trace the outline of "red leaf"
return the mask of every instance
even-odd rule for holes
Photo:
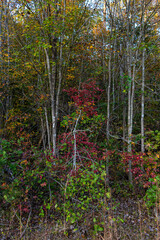
[[[40,183],[41,187],[43,187],[47,185],[47,183],[45,182],[41,184]]]

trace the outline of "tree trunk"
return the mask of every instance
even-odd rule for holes
[[[78,117],[77,118],[73,132],[74,140],[74,147],[73,162],[73,169],[76,170],[76,166],[77,156],[77,148],[76,135],[77,127],[81,114],[81,110],[80,113]]]
[[[46,126],[47,130],[47,134],[48,142],[49,150],[51,150],[50,141],[50,132],[48,118],[47,109],[48,108],[44,107],[45,114]]]
[[[52,68],[51,70],[51,66],[49,56],[49,54],[46,48],[45,50],[46,56],[46,60],[48,72],[49,86],[50,90],[51,106],[51,110],[52,126],[52,136],[53,152],[53,156],[57,155],[56,154],[56,118],[55,103],[55,99],[54,101],[55,95],[55,68],[54,64],[55,62],[54,60],[53,62],[54,58],[52,54],[52,58],[53,63]]]
[[[144,145],[144,93],[145,77],[145,47],[143,46],[142,55],[142,78],[141,95],[141,151],[143,154],[145,150]],[[144,44],[145,39],[144,32],[144,1],[142,1],[142,36],[143,44]]]
[[[127,31],[126,44],[127,62],[127,69],[128,75],[127,79],[128,83],[128,145],[127,149],[128,153],[131,153],[132,148],[131,147],[131,143],[132,125],[132,116],[133,118],[132,111],[132,103],[131,99],[132,89],[132,81],[131,64],[131,49],[129,37],[130,31],[129,32],[130,18],[130,2],[129,2],[126,9],[127,13]],[[132,162],[129,158],[129,180],[132,185]]]
[[[108,80],[107,95],[107,124],[106,129],[107,141],[109,141],[109,135],[110,119],[110,95],[111,79],[111,53],[110,51],[108,66],[109,79]]]
[[[0,73],[1,80],[1,82],[3,77],[2,74],[2,15],[3,13],[2,8],[3,10],[2,6],[3,2],[1,2],[0,18],[0,65],[1,75]],[[3,125],[2,121],[3,117],[3,103],[0,103],[0,140],[1,141],[2,133]],[[1,143],[0,141],[0,148],[1,150],[2,148]]]

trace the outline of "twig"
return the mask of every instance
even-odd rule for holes
[[[20,237],[20,239],[23,237],[26,231],[30,218],[32,210],[31,208],[29,215],[28,216],[28,217],[26,225]]]
[[[20,218],[16,213],[15,209],[13,207],[13,212],[14,210],[15,215],[18,219],[20,222]],[[22,223],[21,222],[22,226],[23,227],[24,227]]]

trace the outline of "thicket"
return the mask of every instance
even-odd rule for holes
[[[143,202],[148,212],[155,208],[157,224],[159,226],[160,174],[160,137],[159,92],[160,88],[159,77],[159,4],[145,1],[131,1],[123,3],[104,1],[104,4],[97,2],[93,5],[83,1],[6,1],[0,3],[1,9],[0,20],[0,136],[0,208],[2,213],[0,219],[3,223],[5,218],[12,223],[14,218],[19,223],[18,238],[24,238],[30,223],[34,225],[38,221],[49,221],[62,227],[64,239],[71,236],[84,239],[88,236],[107,239],[118,239],[117,225],[121,226],[125,221],[124,217],[114,214],[120,202],[124,202],[133,199]],[[140,216],[140,231],[138,236],[142,239],[141,218]],[[56,226],[52,232],[56,235]],[[137,204],[139,213],[142,209]],[[160,232],[157,226],[156,235]],[[7,233],[0,233],[3,237]]]

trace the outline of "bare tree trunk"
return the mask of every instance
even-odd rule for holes
[[[42,116],[40,117],[41,121],[41,128],[42,134],[41,138],[39,142],[39,147],[41,142],[42,141],[43,143],[43,149],[45,150],[46,149],[45,142],[45,130]],[[42,139],[42,140],[41,140],[41,139]]]
[[[57,135],[57,124],[59,112],[59,103],[60,93],[62,81],[62,65],[63,61],[62,57],[63,53],[63,45],[62,47],[63,43],[63,32],[61,38],[60,42],[60,46],[59,61],[59,72],[58,87],[56,97],[56,104],[55,108],[56,124],[55,134]],[[56,154],[58,154],[56,146],[55,147]],[[56,136],[54,140],[56,141]],[[56,142],[55,143],[56,145]]]
[[[6,18],[5,25],[7,37],[7,80],[6,78],[7,92],[9,89],[9,80],[10,64],[10,42],[9,29],[9,25],[8,21],[9,21],[8,17],[8,13],[9,3],[7,3],[7,0],[5,2],[5,14]],[[9,100],[10,96],[8,92],[7,94],[6,101],[6,121],[8,118],[9,104],[10,98]]]
[[[60,46],[59,61],[59,77],[58,88],[56,98],[56,125],[57,123],[59,111],[59,100],[61,87],[62,81],[62,72],[63,56],[63,44],[64,36],[64,32],[62,32],[60,42]],[[63,29],[64,27],[64,20],[66,13],[66,0],[64,0],[63,11]]]
[[[115,102],[115,71],[116,73],[115,68],[116,54],[116,38],[114,41],[114,46],[113,51],[114,49],[113,58],[113,64],[112,79],[112,89],[113,103],[112,108],[114,112]]]
[[[103,7],[103,23],[105,30],[106,28],[106,0],[104,0]]]
[[[132,108],[131,103],[131,70],[130,57],[130,53],[129,49],[130,47],[128,40],[127,43],[127,58],[128,74],[128,149],[127,147],[128,153],[131,153],[131,136],[132,132],[131,119],[132,121],[131,116],[131,106]],[[133,161],[129,160],[129,180],[132,185],[132,162]]]
[[[128,40],[127,43],[127,60],[128,76],[127,80],[128,82],[128,152],[131,152],[131,72],[130,57],[130,52],[129,50],[130,46]]]
[[[110,95],[111,79],[111,53],[110,51],[109,58],[108,67],[109,77],[108,81],[107,94],[107,122],[106,129],[107,141],[109,141],[109,135],[110,119]]]
[[[52,75],[51,90],[51,107],[52,123],[52,135],[53,151],[53,156],[57,155],[56,154],[56,149],[57,151],[56,144],[57,134],[56,121],[57,123],[56,119],[57,121],[56,116],[55,101],[55,67],[53,63],[52,68]],[[51,58],[54,60],[54,57]]]
[[[141,151],[143,154],[145,150],[144,145],[144,92],[145,76],[145,49],[143,49],[142,56],[142,80],[141,95],[142,93],[141,98]]]
[[[105,85],[106,83],[106,69],[105,56],[106,58],[105,53],[105,45],[104,36],[102,32],[102,42],[103,40],[102,45],[103,43],[102,50],[102,58],[103,72],[103,81]]]
[[[107,119],[106,130],[106,134],[107,142],[109,141],[109,137],[110,133],[109,134],[110,128],[110,96],[111,80],[112,75],[111,72],[111,53],[112,55],[111,51],[113,50],[109,49],[109,53],[108,68],[108,85],[106,89],[107,93]],[[110,0],[108,0],[105,2],[105,6],[107,6],[107,12],[110,18],[111,23],[110,42],[110,46],[111,44],[112,33],[113,27],[113,18],[112,13]]]
[[[144,145],[144,93],[145,77],[145,47],[143,46],[142,55],[142,78],[141,95],[141,151],[143,154],[145,150]],[[143,44],[144,44],[145,39],[144,32],[144,1],[142,1],[142,29],[142,36]]]
[[[77,146],[76,137],[77,127],[81,114],[81,110],[80,113],[76,121],[75,126],[73,131],[74,141],[74,149],[73,164],[73,169],[76,170],[76,166],[77,154]]]
[[[48,108],[44,107],[45,115],[46,122],[47,134],[48,142],[49,150],[51,150],[50,141],[50,132],[48,118],[47,109]]]
[[[125,147],[126,131],[126,104],[125,93],[126,95],[125,91],[126,91],[124,88],[123,70],[122,63],[123,65],[123,59],[122,46],[122,42],[120,45],[120,53],[121,57],[119,58],[120,64],[119,62],[120,66],[120,76],[122,88],[122,91],[121,100],[123,104],[123,127],[122,125],[123,131],[123,152],[125,151]]]
[[[132,127],[131,123],[132,123],[132,104],[131,100],[132,88],[131,89],[132,83],[131,65],[131,48],[130,44],[129,35],[130,15],[130,2],[129,2],[126,7],[127,15],[127,35],[126,39],[127,63],[128,79],[127,77],[128,83],[128,148],[127,146],[128,153],[131,153],[132,148],[131,147],[131,141]],[[129,180],[132,185],[132,162],[133,161],[129,160]]]
[[[134,45],[135,31],[135,0],[133,0],[133,5],[132,9],[133,7],[131,18],[131,23],[132,29],[131,34],[132,32],[131,44],[132,48],[130,49],[131,53],[130,56],[131,54],[131,58],[132,74],[132,78],[131,85],[132,83],[131,98],[131,133],[132,135],[133,127],[133,115],[134,101],[135,85],[135,78],[136,64],[138,52],[138,50],[136,50],[135,54],[134,54],[132,49]]]
[[[132,84],[131,99],[131,133],[132,135],[133,125],[133,114],[134,100],[135,85],[135,72],[136,62],[135,62],[131,65],[133,65],[132,76]]]
[[[49,56],[47,49],[45,49],[46,57],[47,66],[48,72],[49,85],[50,91],[51,105],[51,109],[52,125],[52,136],[53,152],[53,156],[56,155],[56,120],[55,103],[55,99],[54,101],[55,95],[55,67],[53,63],[52,68],[51,70],[51,68]],[[52,58],[53,60],[53,57]]]
[[[51,49],[47,48],[44,48],[45,53],[46,57],[46,61],[48,74],[49,85],[50,97],[51,105],[51,109],[52,129],[52,136],[51,136],[53,151],[53,155],[54,157],[57,153],[57,147],[56,143],[57,137],[57,119],[58,111],[57,100],[59,104],[59,101],[58,96],[56,100],[56,71],[57,61],[56,57],[57,53],[57,48],[56,43],[57,39],[56,38],[53,32],[53,34],[49,34],[49,39],[51,47],[52,45]],[[45,18],[43,19],[50,17],[51,15],[51,8],[50,4],[47,3],[46,7],[48,11],[44,11],[43,17]],[[57,19],[57,14],[58,14],[57,10],[53,10],[56,12],[54,12],[55,22]],[[60,88],[60,84],[58,87],[58,95],[59,97]],[[44,37],[45,39],[45,36],[43,32]],[[57,8],[57,5],[55,5],[56,6]],[[56,4],[56,0],[55,3]]]
[[[3,10],[2,6],[3,2],[1,0],[1,4],[0,17],[0,66],[1,74],[2,74],[2,13],[3,15],[2,8]],[[3,117],[3,104],[4,103],[0,102],[0,134],[1,132],[0,137],[0,149],[2,149],[1,141],[2,133],[3,125],[2,121]],[[1,80],[2,82],[2,75],[1,76],[0,74]]]

